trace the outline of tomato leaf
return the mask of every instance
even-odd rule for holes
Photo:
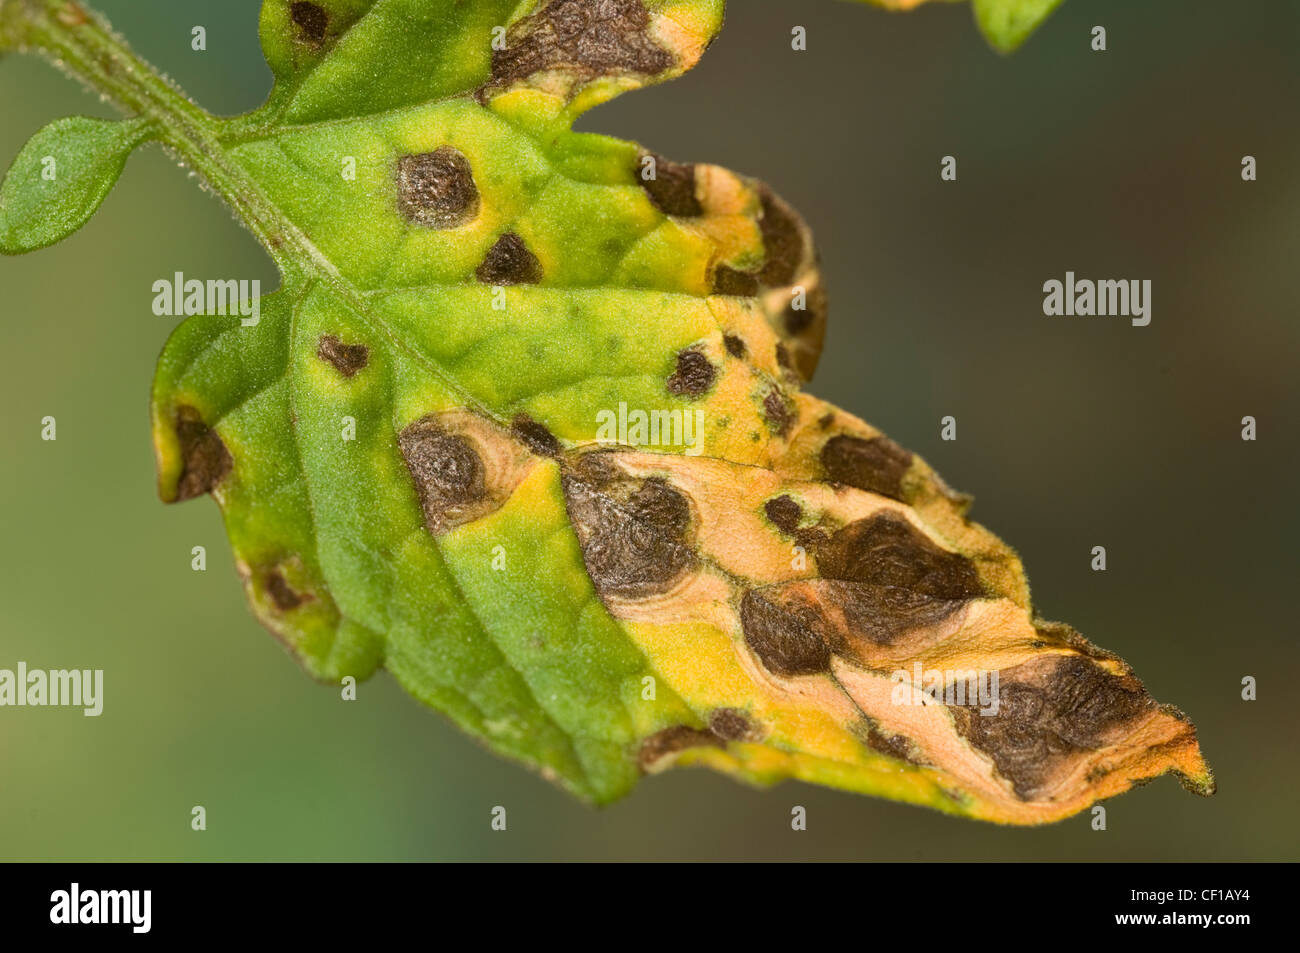
[[[569,128],[591,105],[691,68],[722,24],[719,0],[483,0],[266,0],[261,38],[277,82],[265,107],[243,118],[178,123],[169,138],[263,239],[283,272],[283,288],[249,309],[191,316],[175,330],[160,359],[151,404],[161,497],[171,502],[209,493],[219,502],[252,609],[314,676],[330,682],[387,668],[412,695],[585,799],[605,803],[670,764],[702,763],[758,784],[793,777],[1009,824],[1050,822],[1169,770],[1202,794],[1214,788],[1191,725],[1178,710],[1155,703],[1122,660],[1034,613],[1019,558],[965,513],[970,505],[923,462],[860,419],[803,392],[821,349],[826,302],[811,236],[798,215],[767,186],[712,165],[675,163],[634,144]]]

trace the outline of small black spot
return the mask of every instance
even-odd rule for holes
[[[818,567],[823,577],[882,587],[896,587],[913,593],[938,599],[959,600],[979,597],[983,593],[974,564],[963,555],[942,549],[912,526],[904,517],[889,511],[847,524],[817,548],[815,554]]]
[[[650,18],[641,0],[552,0],[543,9],[513,25],[507,35],[506,48],[492,51],[492,78],[478,93],[483,100],[491,89],[505,86],[544,70],[566,71],[584,79],[630,73],[655,75],[673,66],[674,59],[670,53],[653,42],[646,33]]]
[[[765,505],[765,512],[769,520],[786,534],[793,535],[798,529],[802,514],[801,507],[790,497],[784,494],[768,501]]]
[[[828,412],[818,419],[818,426],[823,430],[829,430],[835,420],[834,413]]]
[[[281,573],[273,568],[266,576],[264,582],[264,589],[277,609],[282,612],[292,610],[313,598],[310,594],[300,593],[293,589]]]
[[[735,335],[727,334],[723,339],[725,348],[728,354],[736,358],[741,359],[745,358],[747,352],[747,348],[743,339]]]
[[[181,453],[182,467],[176,490],[176,501],[182,501],[210,492],[229,474],[233,467],[233,459],[218,435],[204,423],[197,409],[182,404],[176,409],[175,430]]]
[[[316,3],[305,0],[297,0],[290,5],[290,16],[292,21],[299,30],[303,38],[312,45],[318,46],[323,42],[328,28],[329,18],[327,12]]]
[[[785,677],[823,673],[829,670],[831,654],[819,620],[811,607],[803,606],[793,609],[776,605],[751,590],[742,597],[740,617],[746,643],[767,670]]]
[[[792,429],[795,418],[794,412],[788,397],[778,388],[772,388],[765,396],[763,402],[763,413],[770,430],[775,434],[782,437],[787,437]]]
[[[452,146],[442,146],[432,152],[400,156],[398,161],[397,180],[398,208],[407,221],[417,225],[443,230],[460,227],[477,217],[480,206],[479,193],[467,158]]]
[[[702,351],[691,348],[678,352],[675,372],[667,379],[667,388],[670,393],[680,396],[692,398],[698,397],[708,391],[716,377],[716,370]]]
[[[522,238],[513,232],[508,232],[501,235],[487,253],[484,259],[475,272],[478,281],[485,284],[495,285],[537,284],[542,278],[542,269],[539,260],[527,247]]]
[[[638,175],[641,185],[653,205],[666,215],[681,217],[698,217],[704,212],[695,194],[695,168],[693,164],[680,164],[656,155],[649,155],[654,163],[654,178],[647,179],[642,175]]]
[[[831,481],[899,500],[903,499],[902,480],[912,465],[913,455],[886,437],[880,436],[868,439],[847,435],[836,435],[824,444],[820,456],[827,478]]]
[[[758,278],[768,287],[783,287],[792,283],[806,256],[804,235],[798,218],[785,202],[764,186],[760,193],[762,211],[759,224],[764,244],[766,259]]]
[[[561,475],[567,510],[580,544],[589,577],[601,597],[642,598],[667,591],[697,562],[690,538],[692,511],[686,497],[659,477],[642,480],[626,475],[608,460],[610,453],[589,453]]]
[[[435,533],[447,527],[449,511],[483,499],[486,495],[485,468],[481,458],[469,439],[446,429],[430,416],[411,423],[399,434],[399,447],[416,487],[425,517],[426,526]]]
[[[513,418],[511,427],[512,431],[533,453],[544,456],[555,457],[560,455],[562,447],[556,437],[544,425],[521,413]]]
[[[677,725],[659,731],[643,739],[638,752],[638,760],[642,769],[648,769],[661,759],[669,755],[694,747],[723,747],[722,741],[710,732],[697,729],[684,725]]]
[[[368,364],[368,348],[361,344],[343,344],[337,336],[326,334],[321,336],[318,342],[317,357],[333,365],[345,378],[350,378]]]
[[[725,265],[718,265],[714,270],[712,291],[716,294],[731,296],[752,297],[758,294],[759,287],[757,279],[754,275],[734,269]]]
[[[792,371],[793,366],[788,349],[784,343],[778,342],[775,349],[776,362],[782,369]]]
[[[750,739],[754,734],[754,729],[745,713],[737,709],[731,708],[716,708],[709,715],[709,730],[717,737],[725,741],[738,741]]]

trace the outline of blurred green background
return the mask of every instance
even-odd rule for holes
[[[809,218],[821,248],[832,304],[827,351],[812,389],[877,424],[978,500],[973,515],[1021,550],[1043,615],[1064,620],[1132,662],[1157,699],[1180,704],[1195,720],[1221,792],[1202,801],[1166,778],[1108,803],[1108,831],[1092,832],[1087,814],[1040,830],[1004,829],[791,782],[762,792],[695,769],[650,778],[627,800],[597,812],[487,752],[377,675],[351,704],[307,678],[246,610],[215,505],[203,499],[167,508],[156,500],[146,405],[154,360],[175,320],[153,316],[151,282],[174,273],[277,279],[255,242],[155,146],[137,153],[98,217],[66,243],[0,264],[4,368],[0,376],[0,666],[104,668],[106,709],[98,719],[70,709],[0,709],[0,859],[948,859],[1295,860],[1299,856],[1296,579],[1297,263],[1300,258],[1300,4],[1068,0],[1018,54],[1003,60],[983,45],[963,4],[897,15],[830,0],[734,0],[724,32],[692,74],[593,111],[580,127],[632,137],[675,159],[713,161],[767,180]],[[256,43],[256,0],[97,0],[134,47],[211,110],[232,114],[258,105],[271,82]],[[42,61],[16,56],[0,61],[0,166],[43,124],[61,114],[111,114]],[[1041,283],[1069,269],[1082,276],[1153,279],[1153,323],[1043,317]],[[939,181],[940,156],[958,157],[958,182]],[[1259,182],[1240,181],[1242,155],[1258,157]],[[1108,572],[1089,570],[1091,546],[1108,547]],[[808,831],[789,830],[791,805],[808,808]],[[1242,676],[1259,678],[1259,701],[1240,701]],[[1238,438],[1244,414],[1259,419],[1258,442]],[[959,440],[940,441],[939,418],[956,416]],[[1092,25],[1106,25],[1109,50],[1089,50]],[[207,546],[208,572],[190,571],[192,546]],[[490,831],[489,811],[507,806],[509,831]],[[40,441],[42,416],[58,417],[58,441]],[[789,50],[794,24],[808,29],[808,52]],[[194,24],[207,27],[207,53],[189,49]],[[206,806],[208,830],[190,831],[190,808]]]

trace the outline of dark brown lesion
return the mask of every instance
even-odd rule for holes
[[[485,284],[502,286],[524,284],[535,284],[541,281],[543,274],[540,261],[528,248],[523,239],[514,232],[506,232],[499,237],[486,254],[484,259],[474,272],[478,281]]]
[[[826,604],[837,608],[844,622],[843,638],[835,640],[834,647],[837,654],[865,663],[870,660],[872,647],[889,648],[910,634],[937,626],[961,611],[968,603],[969,599],[938,597],[901,586],[886,586],[836,580],[826,580],[818,585],[820,595]],[[862,638],[871,644],[861,645]]]
[[[753,741],[761,738],[762,732],[741,709],[723,707],[715,709],[709,714],[708,723],[709,731],[720,740],[727,741]]]
[[[1126,731],[1159,708],[1137,679],[1129,675],[1113,675],[1085,657],[1057,655],[1031,661],[1000,673],[997,714],[982,714],[979,705],[952,706],[956,727],[972,746],[990,757],[999,775],[1007,780],[1021,800],[1035,800],[1048,793],[1076,762],[1121,739]]]
[[[687,348],[678,353],[674,372],[668,379],[666,385],[669,392],[675,395],[694,399],[704,394],[712,387],[717,375],[717,370],[704,353],[696,348]]]
[[[824,622],[813,607],[794,602],[783,605],[769,600],[755,590],[749,590],[741,597],[740,620],[745,642],[766,670],[783,677],[820,674],[830,671],[831,654]]]
[[[913,455],[887,437],[877,436],[870,439],[841,434],[833,437],[823,445],[820,458],[827,480],[903,501],[903,480],[913,463]]]
[[[983,590],[976,567],[966,556],[941,548],[918,530],[902,515],[888,511],[847,524],[817,546],[814,553],[818,568],[824,578],[865,584],[871,586],[899,588],[915,594],[949,600],[962,600],[981,597]]]
[[[713,271],[712,292],[719,295],[745,297],[752,297],[758,295],[759,285],[756,276],[750,273],[738,270],[726,265],[717,265]]]
[[[526,414],[520,413],[513,418],[511,425],[511,433],[529,448],[535,454],[551,457],[558,457],[563,449],[559,441],[547,427]]]
[[[801,269],[810,257],[810,253],[801,221],[795,212],[788,205],[765,186],[760,186],[761,213],[759,223],[766,256],[764,264],[759,273],[759,279],[766,287],[784,287],[792,284]]]
[[[783,494],[765,502],[764,511],[768,519],[784,533],[788,535],[795,535],[798,531],[803,514],[800,505],[789,496]]]
[[[924,761],[918,755],[912,742],[905,736],[891,733],[882,729],[874,719],[868,719],[865,729],[860,735],[870,749],[886,756],[914,765],[920,765]]]
[[[647,157],[653,161],[654,177],[648,179],[638,171],[638,179],[652,204],[666,215],[678,217],[698,217],[704,213],[695,190],[696,178],[694,165],[674,162],[656,154],[647,154],[642,161]]]
[[[346,378],[351,378],[359,371],[367,366],[369,350],[364,344],[344,344],[336,335],[326,334],[320,337],[316,354],[318,358],[332,365]]]
[[[179,405],[175,411],[174,425],[182,462],[181,472],[177,483],[175,500],[182,501],[208,493],[220,484],[233,468],[233,459],[217,433],[206,424],[197,410],[189,405]]]
[[[734,334],[725,334],[723,340],[725,349],[729,355],[738,359],[744,359],[748,352],[744,339]]]
[[[561,474],[568,515],[577,535],[589,577],[601,598],[641,599],[668,591],[697,564],[693,536],[693,516],[688,498],[660,477],[638,478],[627,474],[611,459],[617,455],[606,451],[585,454]]]
[[[295,609],[314,598],[311,593],[300,592],[294,589],[278,569],[273,569],[265,574],[263,581],[263,588],[274,606],[278,611],[285,612]]]
[[[455,147],[444,145],[431,152],[400,156],[398,163],[396,180],[399,211],[407,221],[417,225],[442,230],[460,227],[477,217],[480,207],[480,197],[468,159]]]
[[[691,748],[702,747],[724,748],[723,742],[713,733],[683,725],[678,725],[663,729],[647,737],[641,742],[638,752],[638,761],[643,770],[648,770],[663,758]]]
[[[326,10],[316,3],[305,0],[297,0],[289,6],[290,18],[296,29],[298,37],[311,46],[320,46],[325,39],[329,26],[329,16]]]
[[[657,75],[674,66],[675,57],[648,37],[649,15],[641,0],[553,0],[536,13],[512,25],[507,33],[505,49],[492,51],[491,78],[479,92],[479,100],[484,100],[493,92],[541,72],[554,70],[567,72],[584,81],[600,76],[627,74]]]
[[[425,417],[409,425],[399,434],[399,447],[417,490],[428,528],[436,534],[454,523],[456,513],[483,500],[487,495],[484,462],[469,437],[449,431],[433,417]]]
[[[769,430],[774,434],[781,437],[788,437],[793,427],[795,420],[795,413],[792,401],[779,387],[773,387],[765,393],[762,402],[762,413]]]

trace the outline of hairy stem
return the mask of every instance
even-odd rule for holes
[[[300,270],[307,261],[329,276],[334,270],[305,235],[286,219],[239,166],[230,159],[219,137],[223,122],[197,107],[182,91],[134,53],[108,26],[102,17],[73,0],[0,0],[0,52],[35,52],[103,96],[129,116],[150,120],[152,135],[201,176],[209,187],[223,198],[266,248],[283,273]]]

